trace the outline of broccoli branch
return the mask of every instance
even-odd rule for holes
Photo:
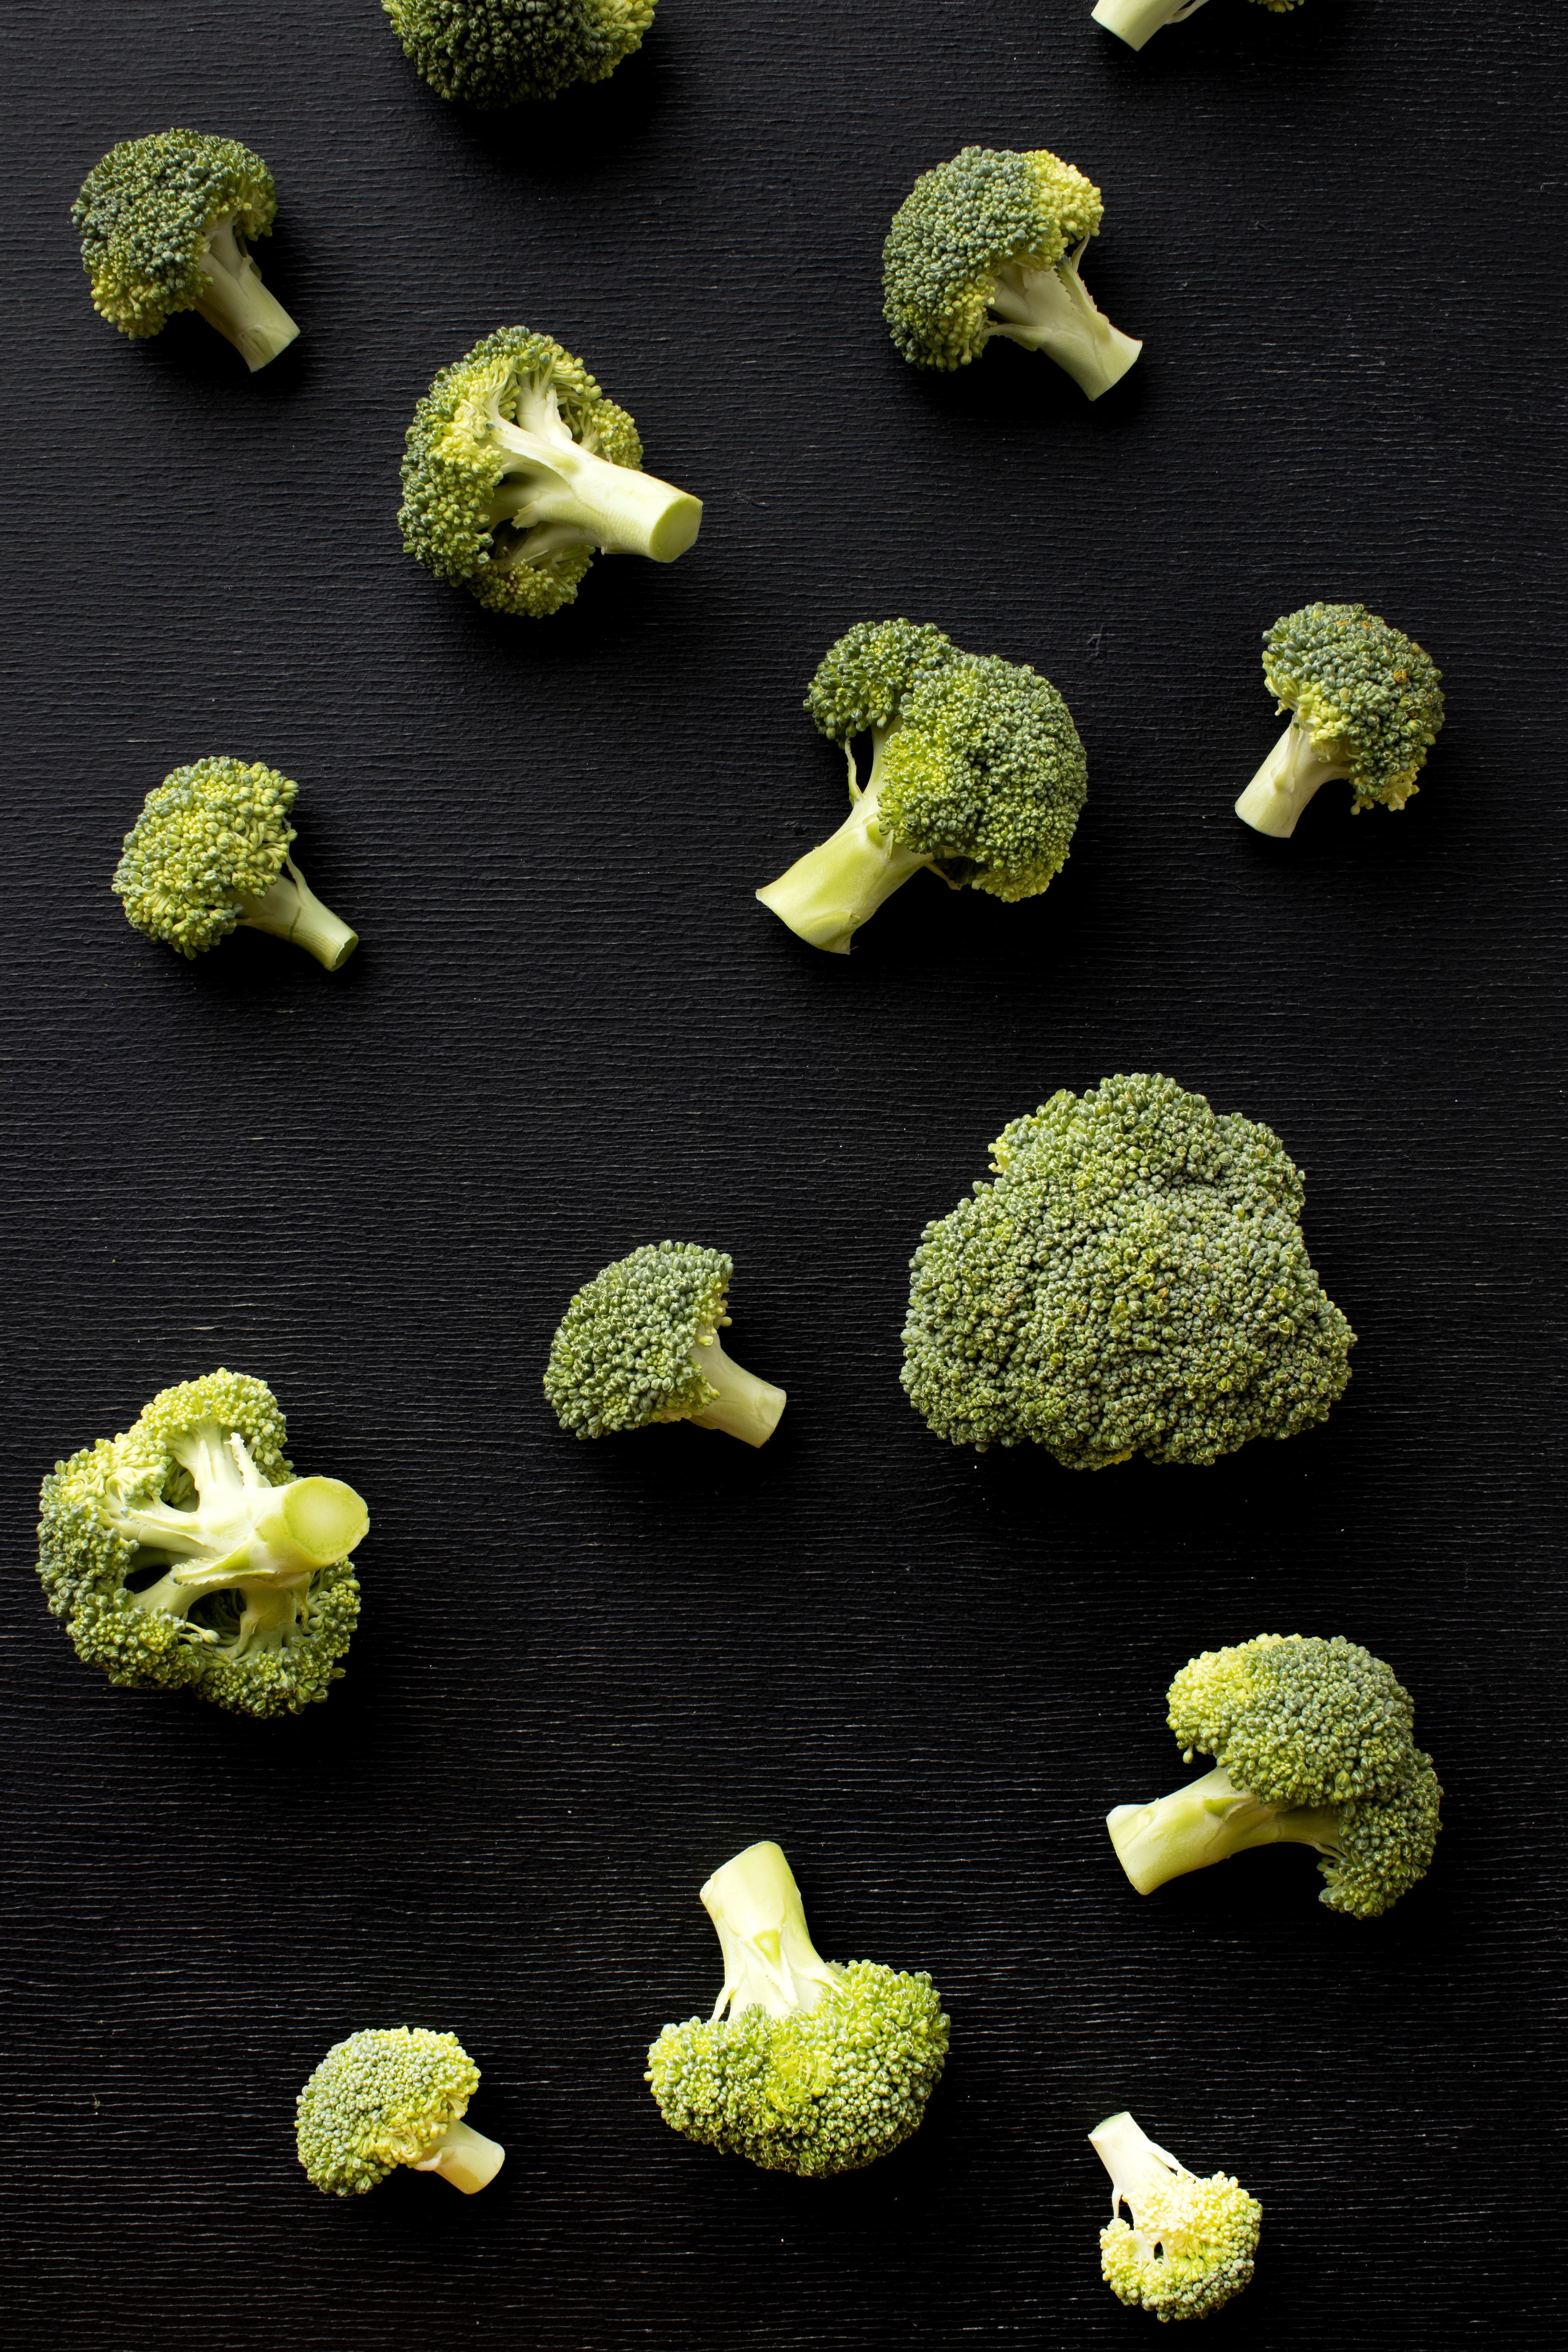
[[[852,753],[849,758],[850,789],[854,803],[849,815],[837,831],[755,896],[806,942],[830,952],[848,954],[853,934],[917,871],[934,863],[929,856],[904,847],[885,831],[878,815],[883,754],[897,721],[874,732],[874,762],[866,790],[858,790]]]
[[[261,1477],[238,1432],[224,1437],[215,1427],[196,1431],[172,1450],[198,1482],[195,1507],[179,1508],[157,1500],[132,1507],[110,1489],[102,1499],[101,1516],[109,1527],[170,1568],[164,1582],[179,1589],[179,1614],[202,1594],[239,1586],[284,1592],[307,1582],[320,1570],[347,1557],[368,1531],[368,1516],[363,1499],[342,1481],[311,1476],[275,1486]]]
[[[268,364],[300,335],[299,326],[267,288],[257,266],[237,236],[230,217],[211,228],[198,265],[207,289],[194,306],[201,316],[237,349],[252,373]]]
[[[1308,803],[1322,783],[1349,776],[1351,762],[1348,756],[1323,758],[1309,732],[1293,718],[1236,803],[1236,814],[1253,828],[1271,837],[1289,837]],[[1340,746],[1327,746],[1331,751],[1340,751]]]
[[[1078,273],[1088,238],[1051,269],[1038,270],[1010,264],[997,273],[988,304],[994,318],[991,332],[1042,352],[1064,370],[1092,402],[1111,387],[1130,370],[1141,352],[1142,343],[1125,335],[1101,314]]]
[[[496,396],[483,412],[488,440],[506,455],[506,472],[491,503],[491,526],[509,525],[512,535],[491,558],[500,569],[543,559],[574,546],[591,546],[605,553],[637,553],[661,562],[673,562],[694,543],[701,520],[701,501],[669,484],[632,467],[613,464],[573,438],[560,416],[554,383],[546,376],[522,380],[518,388],[518,422],[500,416]]]
[[[777,2019],[816,2008],[826,1992],[838,1992],[838,1972],[818,1956],[809,1935],[799,1891],[781,1848],[770,1841],[753,1844],[714,1873],[700,1894],[719,1935],[725,1969],[724,1983],[711,2016],[716,2021],[729,2007],[732,2020],[752,2006]]]
[[[289,879],[279,878],[260,897],[244,896],[238,927],[253,928],[300,946],[331,971],[340,968],[358,944],[357,935],[315,896],[293,860],[286,856],[284,861]]]
[[[694,1346],[691,1355],[701,1375],[717,1394],[700,1412],[688,1416],[696,1425],[730,1434],[758,1448],[773,1433],[787,1401],[786,1392],[750,1373],[728,1356],[716,1333],[710,1341]]]
[[[1163,26],[1185,19],[1205,3],[1200,0],[1100,0],[1092,11],[1092,19],[1115,34],[1134,50],[1139,50]]]
[[[1265,1805],[1235,1784],[1222,1766],[1152,1804],[1118,1806],[1107,1815],[1107,1826],[1119,1858],[1134,1889],[1145,1895],[1174,1877],[1215,1864],[1242,1852],[1278,1842],[1300,1843],[1330,1855],[1339,1852],[1338,1809]]]
[[[505,2162],[505,2147],[458,2120],[448,2126],[440,2137],[412,2167],[415,2171],[437,2173],[465,2194],[474,2194],[487,2186]]]

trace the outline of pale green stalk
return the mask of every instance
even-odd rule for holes
[[[1338,1851],[1338,1815],[1336,1808],[1284,1808],[1264,1804],[1237,1786],[1222,1766],[1152,1804],[1117,1806],[1105,1817],[1111,1840],[1131,1884],[1144,1895],[1173,1878],[1216,1864],[1242,1852],[1279,1842],[1304,1843],[1328,1854]]]
[[[1235,805],[1237,814],[1256,830],[1274,837],[1289,838],[1310,798],[1324,782],[1348,776],[1351,768],[1348,758],[1321,757],[1310,734],[1293,718]]]
[[[1078,267],[1088,242],[1087,238],[1052,269],[1034,270],[1012,264],[997,273],[988,307],[1000,321],[992,332],[1047,355],[1078,383],[1088,398],[1094,401],[1121,379],[1140,355],[1142,343],[1125,335],[1103,316],[1082,283]]]
[[[357,936],[310,889],[291,857],[284,857],[289,879],[280,877],[260,897],[245,897],[238,927],[258,929],[301,947],[329,971],[339,970],[358,944]]]
[[[197,261],[206,289],[194,306],[200,316],[237,349],[252,373],[260,370],[298,338],[300,327],[267,288],[256,263],[239,243],[230,219],[209,231],[206,247]]]
[[[718,1395],[700,1412],[688,1416],[696,1425],[727,1433],[759,1448],[774,1432],[787,1401],[786,1392],[750,1373],[727,1355],[716,1333],[710,1341],[692,1348],[693,1361]]]

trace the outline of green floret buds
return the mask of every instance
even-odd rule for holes
[[[1105,320],[1082,283],[1078,268],[1088,240],[1100,230],[1103,209],[1099,189],[1072,165],[1046,150],[1019,152],[970,147],[921,177],[895,216],[884,247],[884,313],[893,341],[906,361],[923,369],[952,370],[971,363],[994,336],[1044,353],[1068,373],[1090,400],[1098,398],[1125,374],[1142,347]]]
[[[1192,1659],[1169,1686],[1169,1723],[1188,1763],[1198,1752],[1215,1757],[1216,1769],[1153,1804],[1117,1806],[1106,1819],[1114,1847],[1134,1888],[1146,1895],[1173,1878],[1279,1841],[1307,1844],[1321,1854],[1322,1903],[1357,1918],[1379,1916],[1425,1875],[1435,1850],[1442,1793],[1429,1755],[1414,1746],[1414,1702],[1385,1664],[1346,1639],[1265,1635]]]
[[[1142,1454],[1157,1463],[1208,1464],[1257,1437],[1288,1438],[1324,1419],[1349,1381],[1350,1325],[1323,1293],[1300,1231],[1302,1180],[1272,1130],[1234,1114],[1215,1115],[1205,1099],[1157,1075],[1110,1077],[1080,1097],[1066,1090],[1008,1126],[992,1147],[994,1178],[925,1229],[912,1262],[902,1381],[912,1403],[936,1433],[962,1445],[1042,1444],[1067,1467],[1095,1469]]]
[[[481,110],[501,109],[526,100],[552,99],[574,84],[602,81],[639,46],[653,22],[656,0],[382,0],[405,52],[426,82],[444,99],[465,101]]]
[[[733,1262],[723,1252],[668,1241],[641,1246],[603,1270],[574,1296],[554,1337],[542,1382],[562,1427],[584,1439],[681,1420],[725,1433],[758,1448],[773,1434],[786,1402],[786,1393],[748,1372],[724,1352],[718,1335],[731,1321],[726,1310]]]
[[[1102,2276],[1123,2305],[1150,2311],[1163,2323],[1207,2316],[1243,2291],[1253,2278],[1262,2209],[1234,2177],[1220,2172],[1200,2179],[1147,2137],[1129,2111],[1108,2116],[1089,2137],[1112,2180],[1112,2218],[1100,2235]],[[1123,2204],[1132,2215],[1131,2225],[1120,2217]]]
[[[505,2149],[461,2121],[481,2076],[458,2040],[450,2033],[405,2027],[360,2031],[333,2046],[303,2086],[297,2103],[298,2157],[312,2184],[324,2193],[343,2197],[366,2193],[399,2166],[438,2174],[467,2195],[487,2187],[505,2160]]]
[[[223,1370],[158,1393],[129,1431],[59,1462],[40,1489],[39,1572],[51,1612],[64,1620],[79,1654],[121,1687],[185,1687],[224,1708],[264,1717],[296,1712],[325,1697],[349,1644],[359,1610],[359,1586],[348,1559],[369,1529],[365,1505],[353,1488],[332,1477],[297,1477],[283,1453],[287,1432],[278,1401],[264,1381]]]
[[[939,630],[901,621],[856,626],[828,652],[809,688],[805,705],[821,732],[847,750],[851,812],[838,830],[756,895],[797,935],[829,952],[848,953],[854,934],[902,883],[927,867],[954,888],[969,887],[1009,902],[1041,893],[1062,868],[1087,793],[1087,762],[1071,715],[1057,689],[1027,666],[961,653]],[[851,746],[856,734],[872,734],[873,767],[862,790]]]
[[[726,1974],[711,2018],[666,2026],[649,2049],[647,2079],[666,2122],[689,2139],[739,2156],[762,2168],[813,2179],[856,2169],[873,2162],[913,2136],[945,2063],[950,2028],[928,1974],[900,1972],[867,1961],[825,1963],[812,1944],[797,1885],[778,1844],[765,1841],[735,1856],[706,1883],[700,1894],[720,1937]]]
[[[302,948],[330,971],[340,968],[357,945],[357,935],[315,896],[288,850],[298,835],[288,821],[300,789],[294,782],[264,765],[216,755],[174,771],[149,794],[135,825],[124,837],[123,851],[112,885],[133,927],[193,960],[237,928],[256,929]]]
[[[270,233],[278,206],[274,181],[264,161],[234,140],[177,129],[118,144],[89,173],[72,208],[95,309],[131,339],[157,335],[174,313],[193,309],[236,346],[254,373],[297,338],[299,327],[265,287],[247,242]]]
[[[701,522],[701,501],[640,470],[643,448],[631,416],[604,395],[584,364],[550,338],[520,327],[499,330],[437,376],[410,425],[402,472],[404,501],[398,518],[405,551],[447,584],[466,586],[481,604],[513,616],[544,617],[573,601],[595,552],[640,554],[658,562],[673,562],[693,543]]]
[[[1441,674],[1422,648],[1361,604],[1315,604],[1281,617],[1265,635],[1265,683],[1291,721],[1236,804],[1236,813],[1257,831],[1288,838],[1314,793],[1330,780],[1349,779],[1352,791],[1352,814],[1379,804],[1398,810],[1418,791],[1417,777],[1444,721]]]
[[[1132,49],[1139,50],[1165,25],[1184,21],[1205,4],[1205,0],[1100,0],[1091,12],[1094,20],[1123,40]],[[1272,13],[1289,13],[1301,0],[1256,0]]]

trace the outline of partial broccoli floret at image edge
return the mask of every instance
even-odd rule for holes
[[[297,2150],[310,2182],[325,2194],[347,2197],[368,2192],[398,2166],[437,2174],[467,2195],[487,2187],[505,2161],[505,2149],[462,2120],[481,2074],[455,2035],[404,2026],[360,2031],[334,2045],[301,2088],[297,2104]]]
[[[1352,789],[1352,814],[1380,805],[1400,810],[1419,789],[1416,780],[1444,720],[1441,674],[1420,646],[1360,604],[1315,604],[1281,617],[1265,635],[1264,676],[1280,710],[1290,712],[1289,724],[1236,803],[1236,814],[1258,833],[1288,838],[1316,792],[1330,780],[1349,779]]]
[[[726,1301],[734,1265],[725,1253],[668,1241],[642,1246],[606,1266],[574,1296],[555,1333],[543,1379],[544,1391],[562,1427],[584,1439],[684,1420],[759,1447],[773,1434],[787,1402],[786,1392],[747,1371],[723,1350],[718,1332],[731,1324]]]
[[[1205,5],[1206,0],[1099,0],[1091,13],[1093,20],[1113,33],[1134,50],[1139,50],[1164,26],[1184,21]],[[1301,0],[1256,0],[1272,14],[1289,13]]]
[[[407,58],[439,96],[483,110],[501,109],[526,101],[552,99],[577,84],[600,82],[639,47],[654,20],[656,0],[382,0]]]
[[[1260,2231],[1262,2207],[1228,2174],[1195,2177],[1175,2158],[1149,2139],[1130,2112],[1122,2111],[1103,2120],[1089,2137],[1111,2179],[1112,2219],[1100,2235],[1102,2277],[1124,2305],[1148,2310],[1163,2322],[1205,2317],[1229,2302],[1252,2281]],[[1131,2225],[1120,2217],[1124,2203],[1132,2214]]]

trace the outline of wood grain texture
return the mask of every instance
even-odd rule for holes
[[[1110,2107],[1206,2168],[1233,2168],[1267,2211],[1258,2281],[1205,2341],[1412,2352],[1552,2340],[1564,2314],[1532,2187],[1552,2177],[1563,2096],[1562,31],[1551,13],[1316,0],[1289,17],[1219,0],[1137,57],[1096,32],[1082,0],[666,0],[646,50],[605,88],[505,120],[443,106],[406,68],[374,0],[160,0],[13,12],[1,160],[12,891],[0,1012],[12,1279],[3,1509],[6,1798],[7,2313],[20,2343],[339,2352],[390,2340],[543,2352],[881,2352],[882,2347],[1148,2342],[1098,2278],[1104,2181],[1082,2135]],[[905,1261],[1010,1117],[1113,1070],[1152,1066],[1275,1126],[1308,1174],[1307,1233],[1330,1291],[1360,1333],[1354,1381],[1332,1423],[1203,1474],[1129,1466],[1089,1478],[1021,1454],[974,1459],[930,1438],[897,1385]],[[307,1721],[231,1721],[193,1702],[116,1692],[72,1657],[31,1572],[33,1492],[57,1458],[219,1360],[269,1379],[302,1467],[350,1478],[371,1500],[348,1679]],[[1051,676],[1090,757],[1090,799],[1068,869],[1044,900],[1004,908],[917,878],[847,961],[794,941],[751,892],[837,822],[841,770],[799,714],[809,671],[847,624],[902,611]],[[1161,1694],[1194,1650],[1269,1630],[1345,1631],[1387,1656],[1415,1691],[1448,1823],[1431,1877],[1383,1924],[1361,1927],[1321,1908],[1310,1856],[1274,1852],[1139,1900],[1121,1880],[1100,1817],[1180,1777]],[[639,2079],[666,2019],[707,2009],[717,1948],[695,1898],[706,1872],[749,1839],[779,1837],[826,1951],[930,1968],[954,2021],[953,2055],[914,2143],[837,2185],[766,2178],[665,2132]],[[601,562],[574,610],[540,627],[491,619],[401,553],[394,523],[401,437],[415,399],[480,332],[518,320],[554,331],[637,415],[653,470],[700,492],[708,520],[670,569]],[[967,142],[1049,145],[1079,163],[1109,197],[1085,272],[1146,353],[1093,407],[1045,363],[1004,345],[950,383],[908,372],[879,325],[879,246],[918,171]],[[199,321],[134,349],[89,308],[68,208],[85,170],[117,138],[189,121],[242,137],[270,161],[282,198],[265,264],[301,341],[254,381]],[[608,1257],[666,1234],[723,1244],[736,1260],[735,1352],[790,1389],[778,1438],[761,1454],[686,1429],[575,1446],[539,1391],[547,1339],[569,1292]],[[1397,820],[1323,793],[1288,848],[1247,835],[1229,813],[1272,735],[1258,634],[1282,608],[1358,595],[1418,636],[1445,671],[1450,717],[1418,801]],[[299,779],[301,862],[361,953],[331,977],[243,934],[193,967],[137,937],[106,888],[125,825],[169,767],[211,750],[265,759]],[[340,2207],[311,2195],[293,2160],[292,2101],[326,2045],[366,2022],[409,2021],[458,2031],[484,2070],[474,2120],[509,2146],[496,2187],[474,2203],[403,2174]]]

